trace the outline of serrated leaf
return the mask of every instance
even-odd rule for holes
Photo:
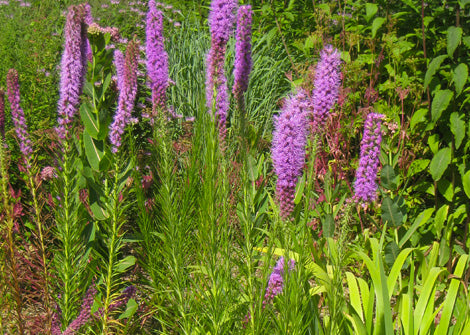
[[[469,169],[462,177],[462,182],[464,191],[467,197],[470,199],[470,171]]]
[[[453,112],[450,116],[450,129],[454,136],[456,149],[458,149],[460,146],[465,136],[465,121],[460,117],[463,117],[463,114],[459,114],[458,112]]]
[[[378,6],[374,3],[367,3],[365,4],[366,12],[366,21],[369,22],[372,18],[376,14],[378,10]]]
[[[426,72],[425,78],[424,81],[424,89],[428,86],[436,72],[439,68],[442,63],[447,57],[447,55],[442,55],[433,59],[430,63]]]
[[[452,57],[458,45],[460,44],[462,35],[462,29],[463,28],[459,27],[452,26],[448,28],[447,35],[447,52],[449,57]]]
[[[381,185],[385,188],[389,190],[393,190],[397,188],[398,180],[398,178],[392,166],[388,165],[386,165],[382,168],[380,177],[381,179]]]
[[[375,38],[375,36],[379,28],[385,23],[386,19],[381,17],[376,17],[378,18],[375,18],[372,24],[372,38]]]
[[[393,200],[389,197],[388,196],[383,199],[381,207],[382,209],[382,219],[383,221],[388,223],[390,226],[394,227],[398,227],[402,224],[403,220],[403,215],[397,202]]]
[[[453,73],[453,79],[457,94],[457,96],[460,95],[467,81],[468,77],[468,68],[466,64],[462,63],[461,62],[455,69]]]
[[[437,121],[440,117],[442,113],[448,106],[453,96],[453,92],[447,89],[445,90],[441,90],[437,91],[433,99],[431,107],[432,120],[433,122]]]
[[[442,149],[441,149],[436,153],[431,161],[430,166],[430,172],[432,177],[434,181],[438,181],[440,179],[447,168],[451,161],[451,149],[447,147]]]
[[[415,128],[417,124],[427,121],[427,119],[428,109],[422,108],[414,112],[412,117],[410,121],[410,125],[411,129],[414,129]]]

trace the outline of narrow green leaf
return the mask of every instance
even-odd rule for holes
[[[442,205],[437,211],[434,220],[434,226],[439,239],[441,235],[441,231],[444,226],[444,224],[447,219],[449,207],[449,205]]]
[[[453,112],[450,116],[450,128],[454,136],[456,149],[458,149],[460,146],[465,136],[465,121],[461,118],[465,115],[457,112]]]
[[[359,335],[367,335],[367,331],[363,323],[359,317],[358,315],[354,314],[352,316],[348,314],[344,313],[345,317],[350,321],[352,325],[354,330],[354,334]]]
[[[414,249],[412,248],[406,248],[399,253],[394,262],[387,279],[387,285],[389,293],[389,300],[393,294],[394,288],[402,269],[405,262],[409,255]]]
[[[430,172],[433,179],[433,180],[437,181],[440,179],[447,168],[451,161],[451,149],[447,147],[442,149],[441,149],[436,153],[431,161],[430,166]]]
[[[449,57],[452,57],[455,50],[460,43],[461,41],[462,33],[462,29],[463,28],[459,27],[452,26],[448,28],[447,35],[447,52]]]
[[[439,275],[443,274],[446,270],[443,268],[433,267],[429,272],[427,278],[423,278],[424,282],[421,292],[419,295],[418,303],[416,305],[414,316],[414,325],[420,325],[423,319],[426,309],[428,306],[428,302],[430,299],[433,303],[435,298],[434,296],[436,281]]]
[[[346,277],[349,290],[349,294],[351,306],[352,306],[360,318],[363,323],[364,321],[363,310],[362,305],[363,305],[359,291],[358,285],[355,276],[350,272],[346,272]]]
[[[440,117],[442,113],[448,106],[453,96],[453,92],[447,89],[445,90],[441,90],[437,91],[433,99],[431,106],[432,121],[434,122],[438,120]]]
[[[372,24],[372,38],[374,38],[378,30],[385,22],[386,21],[385,18],[380,17],[376,17],[378,18],[375,18]]]
[[[468,68],[466,64],[462,63],[461,62],[454,70],[453,75],[453,79],[457,94],[457,96],[460,95],[467,81],[468,77]]]
[[[398,244],[400,248],[402,248],[412,235],[420,226],[428,221],[434,211],[434,208],[428,208],[419,214],[417,218],[415,220],[413,224],[407,231]]]
[[[427,87],[431,81],[436,72],[439,68],[442,63],[447,57],[447,55],[442,55],[433,59],[430,63],[426,72],[424,82],[424,88],[428,88]]]

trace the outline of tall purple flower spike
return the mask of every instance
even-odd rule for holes
[[[340,58],[340,54],[337,49],[330,45],[327,45],[322,51],[320,55],[320,59],[317,65],[316,69],[312,102],[313,106],[313,120],[311,128],[313,134],[315,134],[322,131],[329,113],[338,99],[339,89],[341,81],[340,74],[340,66],[341,62]]]
[[[97,292],[96,288],[92,285],[87,291],[82,303],[81,309],[79,314],[76,319],[71,322],[67,328],[61,335],[74,335],[78,331],[79,331],[81,327],[87,324],[91,318],[91,309],[93,305],[94,299]]]
[[[58,124],[57,133],[61,139],[65,139],[75,115],[78,111],[80,100],[80,96],[84,84],[87,67],[88,40],[86,34],[86,21],[90,20],[89,6],[83,5],[69,7],[65,29],[65,43],[61,63],[61,69],[58,108]]]
[[[369,202],[375,201],[377,198],[377,186],[376,182],[379,163],[380,150],[382,137],[381,136],[381,121],[384,117],[384,115],[376,113],[369,113],[365,121],[363,137],[361,142],[361,146],[359,162],[359,166],[356,172],[356,178],[354,186],[355,193],[353,198],[364,206]]]
[[[234,79],[234,83],[232,91],[236,100],[241,107],[243,100],[243,95],[246,91],[248,87],[249,75],[252,67],[251,48],[251,38],[252,16],[252,10],[250,5],[244,5],[239,7],[237,17],[236,43],[235,48]]]
[[[276,296],[282,293],[284,285],[284,270],[285,262],[284,257],[280,257],[273,270],[270,276],[266,290],[263,302],[263,306],[266,306],[266,304],[272,302]],[[294,269],[295,265],[295,261],[291,258],[288,262],[288,271],[290,272]]]
[[[146,29],[146,43],[147,65],[147,70],[149,81],[149,85],[152,92],[152,96],[153,114],[155,114],[157,108],[164,109],[166,104],[166,91],[169,83],[168,72],[168,56],[164,48],[163,25],[163,16],[161,11],[157,10],[154,0],[149,0],[149,10],[147,14]]]
[[[116,153],[121,145],[122,135],[131,118],[131,114],[134,107],[137,91],[137,71],[139,55],[139,47],[137,43],[133,41],[130,41],[127,47],[125,59],[119,50],[115,50],[115,64],[117,71],[117,82],[119,93],[117,110],[113,122],[110,127],[109,139],[112,145],[112,152]]]
[[[0,134],[4,140],[5,136],[5,102],[4,97],[5,93],[3,89],[0,88]]]
[[[25,160],[28,160],[33,152],[32,146],[25,119],[24,112],[20,105],[20,93],[18,79],[18,72],[14,69],[10,69],[7,74],[7,95],[10,103],[11,109],[11,113],[13,121],[15,127],[15,131],[18,137],[20,148],[21,151]]]
[[[305,161],[305,148],[307,143],[308,123],[308,113],[310,104],[306,91],[300,90],[296,95],[288,97],[281,113],[275,120],[275,129],[273,133],[272,154],[272,158],[275,172],[278,178],[276,186],[276,192],[280,207],[281,217],[286,218],[291,214],[294,208],[294,201],[295,189],[298,179],[302,174]]]
[[[212,0],[211,4],[211,8],[209,16],[209,26],[211,34],[211,47],[207,57],[206,88],[206,99],[207,107],[212,111],[215,102],[215,114],[219,127],[219,136],[222,142],[225,137],[225,124],[229,102],[228,97],[228,93],[226,85],[226,78],[224,72],[224,64],[225,60],[226,46],[232,32],[235,19],[235,10],[237,6],[237,1],[233,0]],[[216,94],[214,102],[214,93]]]

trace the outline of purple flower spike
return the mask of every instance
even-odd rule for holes
[[[0,133],[3,140],[5,137],[5,102],[4,97],[5,93],[3,89],[0,89]]]
[[[354,185],[355,193],[353,198],[364,206],[369,202],[375,201],[377,198],[377,186],[376,182],[378,169],[381,143],[381,121],[384,117],[384,115],[376,113],[369,113],[365,121],[363,137],[361,144],[361,148],[359,162],[359,166],[356,172],[356,180]]]
[[[239,6],[237,18],[236,45],[235,46],[234,83],[233,89],[232,91],[236,100],[240,103],[243,99],[243,93],[247,91],[249,75],[252,67],[251,48],[251,37],[252,15],[252,10],[250,5]]]
[[[212,40],[217,43],[227,43],[229,39],[232,32],[234,21],[235,23],[235,12],[237,5],[237,1],[233,0],[212,0],[211,5],[209,17],[209,24],[211,35]]]
[[[338,99],[339,88],[341,80],[340,75],[340,66],[341,62],[340,58],[340,54],[337,49],[333,48],[331,45],[327,45],[320,54],[320,60],[317,65],[315,75],[313,95],[313,121],[311,129],[314,134],[321,132],[325,124],[328,114]]]
[[[110,133],[109,135],[112,146],[112,152],[116,153],[121,145],[121,138],[126,126],[129,122],[131,118],[131,114],[134,107],[137,91],[137,71],[139,55],[139,50],[138,43],[131,41],[127,47],[125,59],[123,59],[122,53],[118,50],[115,51],[115,62],[117,73],[117,82],[119,93],[117,110],[113,122],[110,127]]]
[[[79,314],[75,320],[71,322],[67,329],[61,335],[73,335],[83,326],[88,323],[91,317],[91,309],[93,305],[94,299],[97,292],[94,286],[91,286],[87,291],[82,303],[81,309]]]
[[[284,270],[285,262],[284,257],[280,257],[273,270],[270,276],[266,290],[263,302],[263,306],[266,306],[266,304],[272,302],[276,296],[283,292],[282,291],[284,286]],[[290,272],[294,269],[295,265],[295,261],[291,258],[288,262],[288,271]]]
[[[87,59],[88,47],[86,33],[86,25],[85,21],[89,19],[89,7],[82,5],[69,7],[65,29],[65,44],[61,62],[60,95],[58,103],[58,120],[59,126],[56,131],[61,139],[66,138],[73,119],[78,110],[83,86],[87,69]]]
[[[275,172],[278,177],[276,187],[276,191],[280,207],[281,216],[286,219],[292,212],[294,208],[294,202],[295,188],[297,183],[298,177],[302,175],[303,169],[305,162],[305,148],[307,141],[307,137],[309,101],[305,91],[301,90],[296,94],[298,95],[287,98],[286,102],[281,113],[275,120],[275,129],[273,133],[272,156]]]
[[[164,109],[166,104],[166,92],[168,85],[168,56],[164,48],[163,25],[163,16],[161,11],[157,10],[154,0],[150,0],[149,5],[149,11],[147,15],[146,38],[147,69],[150,87],[152,92],[153,113],[155,114],[157,108]]]
[[[18,72],[14,69],[9,69],[7,76],[7,95],[10,102],[12,119],[14,124],[16,133],[18,137],[20,148],[24,158],[28,160],[33,152],[30,137],[28,132],[23,110],[20,105],[20,95],[18,79]]]

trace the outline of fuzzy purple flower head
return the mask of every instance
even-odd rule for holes
[[[146,44],[147,66],[147,71],[149,80],[149,84],[152,94],[153,113],[155,114],[157,108],[164,109],[166,102],[166,91],[168,87],[169,80],[168,76],[168,56],[164,48],[163,25],[163,15],[161,11],[157,10],[154,0],[149,0],[149,12],[147,13],[146,30]]]
[[[86,21],[89,21],[91,16],[89,10],[89,6],[83,5],[69,7],[65,29],[65,41],[64,50],[62,55],[58,109],[58,124],[57,133],[61,139],[66,139],[70,126],[79,107],[80,99],[87,69],[87,55],[89,47],[86,32]]]
[[[320,60],[317,65],[316,69],[312,102],[313,106],[313,120],[311,129],[314,134],[321,132],[324,127],[328,114],[338,99],[339,89],[341,81],[340,64],[341,66],[340,54],[338,50],[327,44],[320,54]]]
[[[127,47],[125,59],[119,50],[115,50],[115,62],[117,73],[117,84],[119,92],[118,105],[114,120],[110,127],[109,139],[112,145],[112,152],[116,153],[121,145],[121,139],[124,132],[125,128],[131,119],[131,114],[134,107],[137,91],[137,71],[139,56],[139,50],[138,43],[131,41]]]
[[[361,142],[361,146],[359,162],[359,166],[356,172],[356,178],[354,186],[355,193],[353,198],[364,206],[369,202],[375,201],[377,198],[377,186],[376,182],[379,164],[379,160],[381,143],[382,138],[381,133],[381,121],[384,117],[384,115],[376,113],[369,113],[365,121],[363,137]]]
[[[235,52],[234,75],[234,85],[232,91],[237,101],[241,101],[243,98],[243,93],[247,91],[249,75],[252,67],[251,48],[251,37],[252,15],[252,10],[250,5],[239,6],[237,17],[237,24],[236,39]]]
[[[280,257],[273,270],[270,276],[266,290],[263,302],[263,306],[266,306],[266,304],[272,302],[276,296],[282,293],[284,285],[284,271],[285,261],[284,257]],[[295,261],[291,258],[288,262],[288,271],[292,272],[295,266]]]
[[[233,0],[213,0],[211,3],[211,8],[209,16],[209,24],[211,35],[211,48],[207,56],[206,89],[206,101],[207,105],[211,110],[213,102],[213,92],[223,83],[225,55],[226,51],[226,46],[232,32],[235,19],[235,10],[237,6],[237,2]]]
[[[305,162],[305,149],[307,142],[308,122],[307,118],[308,116],[309,104],[308,97],[305,91],[300,90],[295,96],[288,97],[281,113],[275,120],[275,129],[273,133],[272,154],[272,158],[275,172],[278,178],[276,186],[276,191],[282,217],[287,218],[292,212],[294,208],[294,201],[295,189],[298,178],[302,175]]]
[[[29,134],[27,128],[24,112],[20,105],[20,93],[18,79],[18,72],[14,69],[10,69],[7,74],[7,95],[10,102],[12,119],[15,127],[15,131],[17,135],[19,141],[20,149],[22,153],[25,160],[28,160],[33,152],[32,146]]]

